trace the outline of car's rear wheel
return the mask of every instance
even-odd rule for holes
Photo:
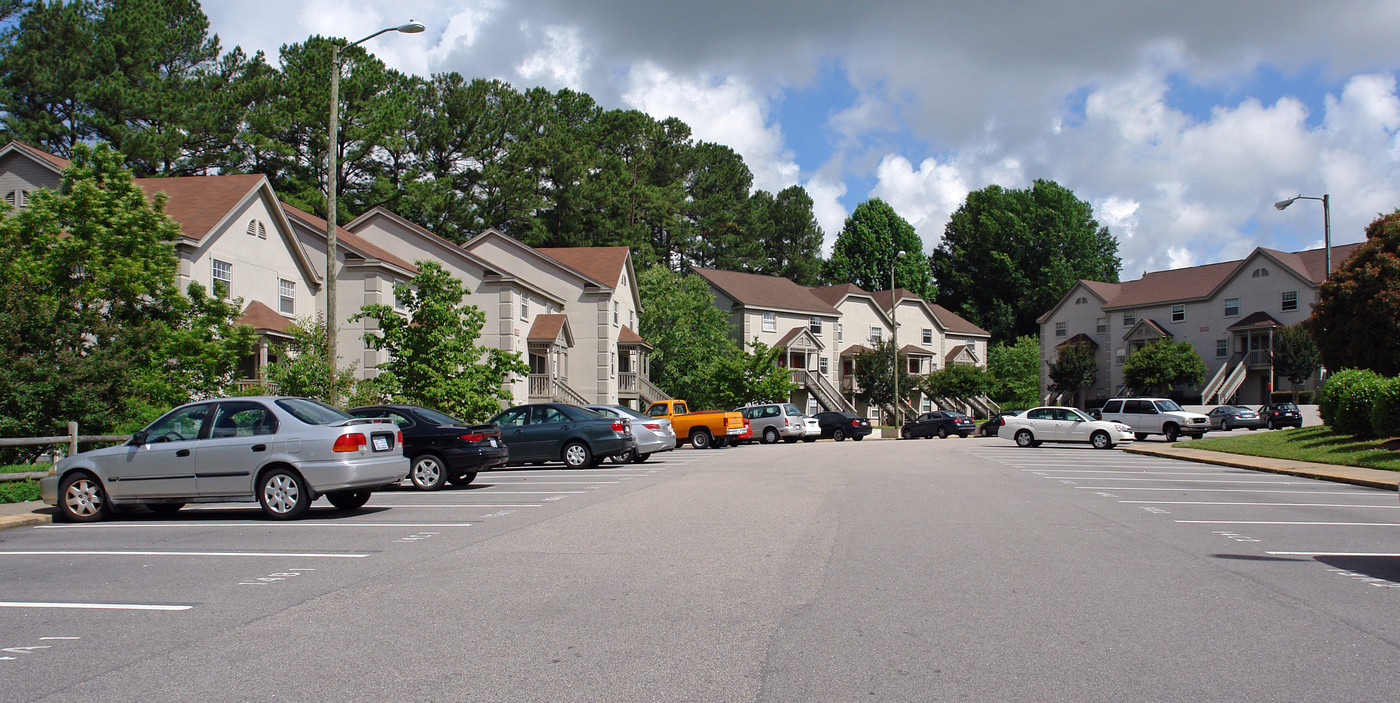
[[[337,491],[326,494],[327,499],[334,507],[344,510],[353,510],[363,507],[371,497],[371,491]]]
[[[615,454],[610,457],[614,463],[627,463],[635,461],[636,452],[635,447],[619,454]]]
[[[1090,440],[1093,447],[1097,449],[1110,449],[1113,445],[1110,437],[1107,432],[1100,431],[1092,433]]]
[[[907,428],[901,428],[901,439],[911,439],[912,435],[911,431]]]
[[[845,431],[840,428],[835,428],[832,433],[832,438],[837,442],[842,442],[846,438]]]
[[[939,427],[937,430],[937,434],[940,439],[945,439],[948,437],[949,433],[946,427]]]
[[[1037,445],[1032,433],[1029,430],[1023,429],[1018,431],[1017,431],[1014,437],[1018,446],[1023,447],[1033,447]]]
[[[1134,436],[1137,441],[1141,441],[1145,440],[1149,435],[1146,433],[1136,432],[1138,433],[1134,433]]]
[[[257,495],[264,513],[271,518],[281,520],[288,520],[300,517],[308,511],[311,501],[309,488],[299,474],[289,468],[277,468],[264,473],[259,479],[257,485]]]
[[[852,437],[853,441],[860,442],[864,437],[862,436],[857,435]]]
[[[584,443],[575,441],[568,444],[562,449],[562,458],[567,467],[573,469],[579,469],[586,468],[593,464],[593,458],[591,450]]]
[[[969,435],[967,432],[959,432],[958,434],[959,438],[965,438]]]
[[[445,465],[442,459],[432,454],[423,454],[413,460],[409,476],[411,482],[418,490],[433,491],[441,489],[447,480],[447,473]]]
[[[696,449],[705,449],[711,446],[713,439],[707,430],[703,429],[697,429],[692,431],[690,438],[691,445]]]
[[[762,441],[766,444],[774,444],[778,442],[780,438],[775,428],[770,427],[763,430]]]
[[[449,481],[453,486],[463,486],[471,484],[477,476],[477,472],[469,472],[450,478]]]
[[[634,453],[632,460],[633,463],[644,463],[649,457],[652,453]]]
[[[1221,421],[1221,431],[1227,431],[1231,430],[1230,424],[1228,418],[1226,418]]]
[[[104,488],[99,480],[87,473],[76,473],[65,477],[59,487],[59,505],[61,514],[65,520],[75,522],[94,522],[110,517],[111,511]]]

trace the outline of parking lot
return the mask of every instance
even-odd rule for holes
[[[1400,601],[1400,506],[1393,492],[1077,447],[1018,448],[1002,439],[955,439],[758,446],[666,452],[647,462],[569,471],[555,465],[482,474],[470,488],[378,492],[362,511],[338,511],[319,501],[304,521],[267,522],[254,505],[193,506],[169,516],[135,512],[109,522],[0,531],[0,668],[11,700],[201,699],[366,700],[1007,700],[1208,700],[1389,699],[1400,678],[1393,665],[1400,643],[1391,616]]]

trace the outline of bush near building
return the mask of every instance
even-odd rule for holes
[[[1337,432],[1350,435],[1367,436],[1378,433],[1372,422],[1372,412],[1382,393],[1382,389],[1390,379],[1373,371],[1365,369],[1346,369],[1331,375],[1318,391],[1319,411],[1325,424]]]

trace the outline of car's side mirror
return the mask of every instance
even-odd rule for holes
[[[128,443],[129,446],[141,446],[145,444],[147,436],[145,430],[136,431]]]

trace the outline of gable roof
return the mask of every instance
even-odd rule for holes
[[[956,363],[960,357],[965,357],[975,363],[976,359],[975,355],[970,351],[967,345],[959,345],[952,348],[945,356],[945,365]]]
[[[643,338],[636,332],[626,325],[623,324],[619,332],[618,341],[618,345],[635,345],[644,346],[648,348],[653,348],[653,345]]]
[[[1123,335],[1122,339],[1129,339],[1141,328],[1145,327],[1151,331],[1155,331],[1160,338],[1173,339],[1174,335],[1168,330],[1153,319],[1144,318],[1139,321]]]
[[[72,164],[69,160],[46,152],[17,140],[12,140],[0,149],[0,158],[11,153],[17,153],[56,173],[60,172]]]
[[[794,327],[775,342],[774,347],[783,348],[787,348],[791,346],[794,341],[801,337],[805,337],[808,343],[802,348],[809,348],[813,347],[819,350],[824,349],[824,345],[812,334],[806,325]]]
[[[893,296],[889,290],[875,292],[870,294],[880,308],[887,310],[891,308],[895,299],[901,304],[913,302],[924,306],[939,325],[948,333],[983,336],[990,336],[990,333],[940,305],[929,302],[905,288],[895,288]]]
[[[235,320],[235,324],[246,325],[259,332],[273,332],[283,334],[289,334],[292,321],[278,313],[262,302],[255,300],[248,304],[239,317]]]
[[[344,246],[348,251],[367,261],[380,261],[400,269],[412,276],[418,273],[416,266],[379,247],[364,240],[357,235],[341,227],[337,227],[337,243]],[[296,220],[309,230],[319,233],[324,236],[327,224],[326,220],[285,203],[280,203],[289,218]]]
[[[829,316],[840,316],[840,311],[812,293],[811,289],[799,285],[784,277],[700,268],[692,270],[741,305],[748,307],[819,314]]]
[[[1043,324],[1072,299],[1076,297],[1075,292],[1082,288],[1098,298],[1101,309],[1105,306],[1119,294],[1122,284],[1093,281],[1086,279],[1079,279],[1056,304],[1036,319],[1038,324]]]
[[[198,243],[214,230],[241,204],[263,185],[267,184],[267,178],[260,174],[238,174],[233,175],[176,177],[170,178],[142,178],[133,180],[145,193],[148,201],[153,201],[157,193],[166,193],[168,197],[165,209],[166,214],[180,226],[183,234]]]
[[[1279,327],[1284,325],[1267,313],[1262,311],[1257,311],[1247,316],[1241,320],[1227,327],[1228,330],[1244,329],[1249,328],[1258,328]]]
[[[812,294],[833,307],[837,305],[848,296],[855,295],[870,297],[870,293],[853,284],[846,283],[826,286],[809,288]]]
[[[527,341],[555,343],[562,332],[568,345],[573,346],[573,338],[567,314],[540,314],[535,317],[531,328],[527,334]]]
[[[1091,337],[1084,333],[1079,333],[1056,345],[1057,349],[1071,345],[1088,345],[1097,349],[1100,345]]]
[[[625,271],[630,248],[625,246],[599,247],[535,248],[538,252],[594,280],[613,288],[617,287],[618,282]]]

